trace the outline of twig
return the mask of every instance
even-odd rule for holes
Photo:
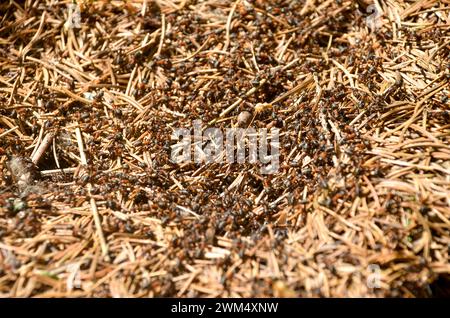
[[[37,148],[37,149],[34,153],[31,158],[31,161],[36,165],[38,164],[42,157],[45,152],[51,143],[53,142],[55,134],[52,132],[48,133],[47,133],[40,144]]]
[[[93,215],[98,237],[99,238],[102,250],[102,256],[106,258],[108,257],[108,248],[104,234],[102,228],[100,218],[98,211],[96,202],[94,198],[91,193],[92,187],[90,181],[87,186],[90,199],[91,210]],[[84,149],[83,141],[81,131],[79,127],[76,127],[75,130],[80,157],[82,166],[87,166],[87,161]]]

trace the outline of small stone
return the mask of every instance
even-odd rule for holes
[[[25,202],[20,199],[16,198],[13,203],[13,208],[14,212],[18,212],[23,210],[27,208],[27,206],[26,202]]]
[[[240,128],[241,127],[245,126],[249,124],[252,118],[252,116],[250,112],[246,111],[242,111],[238,116],[237,120],[237,124]]]
[[[23,157],[14,157],[8,162],[7,166],[11,173],[12,178],[17,184],[21,188],[29,186],[34,182],[34,180],[38,179],[39,174],[38,170],[36,166],[29,158]]]

